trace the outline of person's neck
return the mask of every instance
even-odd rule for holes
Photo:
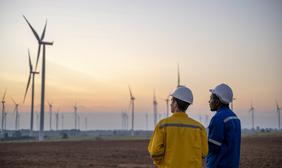
[[[217,110],[217,112],[224,108],[229,108],[229,106],[227,105],[221,105],[217,108],[216,112]]]

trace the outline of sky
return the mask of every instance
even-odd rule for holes
[[[212,116],[208,104],[210,94],[208,90],[221,83],[227,83],[233,90],[235,99],[234,104],[234,110],[241,119],[243,128],[249,128],[251,124],[249,111],[251,102],[255,108],[255,114],[256,126],[277,128],[277,115],[275,107],[275,100],[282,106],[282,54],[282,1],[278,0],[236,1],[217,1],[147,0],[59,0],[0,0],[0,97],[7,91],[6,105],[10,116],[9,125],[13,125],[13,104],[11,97],[20,103],[20,111],[25,115],[29,115],[31,95],[30,90],[24,104],[23,99],[29,73],[27,50],[30,49],[33,64],[35,64],[37,49],[37,41],[22,16],[24,14],[39,34],[41,34],[46,18],[48,22],[45,39],[54,42],[54,46],[47,46],[46,53],[46,112],[47,110],[47,101],[52,102],[55,110],[62,112],[72,112],[74,103],[79,106],[79,113],[97,113],[99,120],[107,123],[109,114],[116,114],[115,122],[110,122],[107,128],[116,128],[120,122],[120,111],[128,111],[129,99],[128,85],[130,86],[135,97],[135,110],[139,117],[136,121],[139,129],[143,129],[145,121],[143,116],[147,113],[152,116],[153,105],[152,101],[154,89],[158,100],[158,111],[162,113],[166,111],[164,99],[177,86],[177,65],[180,65],[181,84],[187,86],[192,90],[194,97],[194,103],[188,110],[188,114],[198,120],[200,114],[203,119],[205,115]],[[39,111],[40,102],[41,76],[37,75],[35,82],[35,110]],[[27,126],[28,118],[21,123]],[[41,58],[38,69],[41,73]]]

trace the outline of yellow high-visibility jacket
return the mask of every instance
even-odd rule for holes
[[[203,125],[189,117],[186,113],[182,112],[175,112],[172,116],[162,120],[158,123],[151,138],[148,148],[149,153],[153,160],[154,164],[161,168],[202,168],[202,159],[207,156],[208,150],[208,144],[206,131]]]

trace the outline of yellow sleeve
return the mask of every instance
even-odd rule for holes
[[[158,123],[155,129],[153,134],[149,143],[148,150],[150,155],[154,162],[154,164],[159,165],[163,159],[164,158],[165,150],[164,128],[160,128]]]
[[[201,143],[202,147],[202,156],[203,158],[207,156],[208,152],[208,141],[207,137],[206,130],[204,127],[201,132],[201,137],[202,145]]]

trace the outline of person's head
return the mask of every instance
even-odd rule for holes
[[[193,103],[193,96],[192,91],[188,88],[184,86],[180,86],[174,90],[170,96],[172,96],[171,101],[171,111],[172,113],[177,112],[185,112],[189,106],[189,105]]]
[[[233,94],[232,90],[228,85],[224,84],[221,84],[217,86],[213,89],[210,89],[211,94],[209,102],[210,110],[212,111],[216,111],[222,107],[228,107],[229,105],[229,103],[231,103],[233,99]]]

